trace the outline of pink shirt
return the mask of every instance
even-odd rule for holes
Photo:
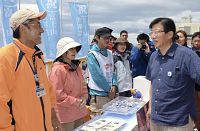
[[[58,119],[61,123],[65,123],[72,122],[78,119],[82,118],[88,114],[86,107],[80,108],[75,105],[77,99],[81,99],[82,95],[83,96],[87,99],[88,96],[87,91],[87,87],[84,85],[83,80],[82,71],[80,67],[78,67],[76,71],[69,71],[70,67],[68,64],[65,64],[61,62],[55,62],[49,75],[49,78],[56,92],[56,104],[55,109]]]

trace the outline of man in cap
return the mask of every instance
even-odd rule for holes
[[[88,59],[89,79],[89,84],[88,82],[89,90],[89,94],[91,95],[91,99],[90,104],[92,112],[95,112],[100,113],[103,106],[105,104],[115,97],[116,89],[116,81],[113,74],[114,66],[112,54],[112,52],[107,49],[108,43],[109,43],[109,39],[113,30],[109,28],[105,27],[96,30],[95,35],[96,36],[94,36],[98,43],[92,46],[92,48],[89,53],[88,55]]]
[[[46,15],[46,12],[37,13],[31,10],[27,9],[22,9],[17,11],[11,16],[10,21],[10,25],[13,31],[13,42],[5,46],[0,49],[0,86],[0,130],[5,131],[52,131],[51,114],[51,110],[52,106],[55,102],[55,96],[53,92],[52,87],[49,82],[46,74],[46,70],[41,50],[35,45],[41,44],[41,35],[44,31],[40,24],[40,20],[44,19]]]

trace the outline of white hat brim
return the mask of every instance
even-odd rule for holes
[[[57,49],[56,59],[62,55],[69,50],[69,49],[74,48],[81,46],[82,46],[82,45],[74,41],[72,42],[71,42],[68,44],[67,44],[62,48],[58,50]]]

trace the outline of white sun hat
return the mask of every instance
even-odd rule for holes
[[[57,46],[57,50],[56,59],[66,52],[67,51],[72,48],[76,48],[77,50],[77,54],[79,52],[82,46],[82,45],[74,41],[75,40],[69,37],[65,37],[63,38],[62,38],[58,41]]]

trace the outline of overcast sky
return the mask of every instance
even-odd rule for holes
[[[135,42],[135,38],[137,34],[144,32],[149,33],[148,27],[149,23],[155,18],[160,16],[173,18],[176,23],[181,22],[181,17],[188,17],[190,14],[192,17],[192,21],[196,23],[200,23],[200,11],[199,0],[89,0],[89,17],[90,35],[94,34],[95,29],[105,26],[112,28],[114,30],[113,33],[116,37],[119,37],[119,31],[126,29],[129,33],[129,41],[133,43]],[[62,15],[64,25],[63,26],[64,31],[62,36],[69,36],[73,37],[72,25],[70,13],[68,4],[68,0],[63,0],[62,6],[63,12],[63,17]],[[29,4],[35,4],[35,0],[21,0],[21,4],[26,4],[25,7],[30,6]],[[24,5],[20,7],[24,7]]]
[[[193,17],[193,22],[199,22],[200,24],[200,13],[199,0],[94,0],[90,2],[89,14],[90,14],[89,18],[92,31],[96,28],[102,25],[102,26],[106,26],[110,27],[114,29],[114,33],[118,33],[123,29],[124,29],[131,33],[136,33],[136,34],[149,31],[148,28],[149,23],[155,18],[161,16],[174,18],[175,22],[179,22],[181,21],[181,17],[186,17],[190,15]],[[129,41],[135,41],[130,38]]]

